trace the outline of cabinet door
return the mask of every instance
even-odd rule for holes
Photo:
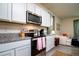
[[[67,45],[71,46],[71,42],[72,40],[68,38],[66,41],[66,45]]]
[[[11,18],[11,6],[10,8],[11,4],[9,3],[0,3],[0,20],[5,21],[9,21]],[[8,13],[8,11],[9,11],[9,12]]]
[[[44,10],[42,8],[41,10],[42,20],[42,24],[40,25],[45,26],[46,26],[46,21],[47,23],[46,18],[48,17],[45,17],[46,14]]]
[[[51,41],[52,45],[51,43],[53,49],[54,46],[55,48],[55,36],[51,36]]]
[[[66,45],[66,39],[62,38],[60,38],[60,44]]]
[[[50,27],[50,22],[51,22],[50,18],[50,14],[47,12],[46,11],[46,15],[45,18],[46,16],[46,21],[47,27]]]
[[[54,47],[54,40],[52,36],[47,36],[46,39],[46,44],[47,42],[46,47],[46,51],[48,51]]]
[[[49,51],[51,48],[50,44],[51,46],[51,43],[48,38],[46,42],[47,43],[46,46],[46,51]]]
[[[37,5],[35,5],[35,13],[40,16],[41,16],[41,7],[40,7]]]
[[[12,15],[12,4],[10,3],[8,3],[8,16],[7,16],[9,21],[11,21]]]
[[[41,10],[42,20],[42,26],[50,27],[50,14],[46,11],[43,9]]]
[[[54,46],[54,37],[52,36],[50,36],[50,48],[52,49]]]
[[[13,3],[12,6],[12,20],[13,22],[22,23],[26,23],[26,4],[24,3]]]
[[[33,13],[35,13],[35,4],[31,3],[27,3],[27,10]]]
[[[16,49],[16,56],[31,56],[31,46],[30,45],[26,46],[28,45],[21,47],[20,47]]]
[[[60,38],[60,44],[64,44],[63,39]]]
[[[67,45],[71,46],[71,42],[66,41],[66,45]]]
[[[0,53],[0,56],[14,56],[14,50],[11,50],[7,51]]]

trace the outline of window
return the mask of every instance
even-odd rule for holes
[[[74,36],[79,36],[79,19],[73,21],[75,22],[73,23],[74,25]]]
[[[53,30],[55,30],[55,16],[51,16],[53,17]]]

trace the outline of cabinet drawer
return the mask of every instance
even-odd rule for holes
[[[2,52],[1,51],[0,56],[14,56],[14,50],[10,50],[8,51]]]

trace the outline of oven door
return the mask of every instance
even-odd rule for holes
[[[39,38],[35,38],[30,41],[32,41],[31,44],[31,49],[32,47],[31,51],[31,55],[34,56],[38,55],[38,54],[42,53],[41,56],[43,55],[46,55],[45,51],[46,53],[46,48],[43,48],[40,50],[37,49],[37,39]],[[44,54],[43,53],[44,51]]]

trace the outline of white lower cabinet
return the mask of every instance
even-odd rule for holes
[[[31,48],[29,44],[28,46],[26,46],[20,47],[15,50],[16,52],[16,56],[31,56]]]
[[[60,44],[65,45],[66,45],[66,40],[64,39],[60,39]]]
[[[71,39],[67,40],[66,41],[66,45],[72,46],[71,45]]]
[[[30,45],[25,45],[27,46],[22,46],[18,48],[12,49],[14,50],[5,51],[0,53],[0,56],[31,56],[31,49]]]
[[[54,37],[52,36],[47,36],[46,39],[46,52],[47,52],[53,48],[54,46]]]
[[[12,3],[12,22],[21,23],[26,23],[26,4],[24,3]]]
[[[66,37],[62,37],[61,35],[60,40],[60,44],[64,45],[68,45],[71,46],[71,39],[70,39]]]
[[[0,56],[14,56],[14,50],[10,50],[8,51],[2,52],[1,51]]]
[[[31,56],[31,39],[27,39],[29,40],[26,40],[15,42],[3,44],[0,44],[0,47],[3,47],[1,48],[0,49],[0,56]]]

